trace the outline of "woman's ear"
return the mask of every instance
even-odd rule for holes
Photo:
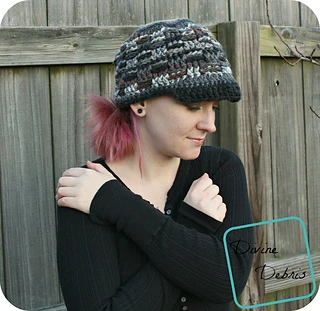
[[[147,106],[146,101],[143,101],[143,102],[132,104],[131,103],[130,107],[136,116],[143,117],[146,115],[146,108]]]

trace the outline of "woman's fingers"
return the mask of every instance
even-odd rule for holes
[[[197,190],[198,191],[204,191],[209,187],[212,185],[212,181],[209,177],[207,173],[206,173],[198,179],[193,182],[192,187],[192,188]]]
[[[95,195],[102,185],[107,182],[111,180],[115,179],[114,176],[105,169],[104,169],[102,165],[98,164],[97,165],[89,161],[88,162],[88,168],[71,168],[65,171],[62,176],[59,180],[57,190],[56,199],[59,206],[63,206],[73,208],[88,214],[90,210],[90,206],[93,199]]]
[[[224,218],[225,218],[226,212],[227,210],[226,205],[225,203],[221,203],[218,207],[217,210],[216,219],[221,222],[223,222]]]
[[[58,187],[70,187],[74,186],[76,181],[75,181],[74,177],[67,176],[65,177],[60,177],[58,181]]]
[[[204,191],[207,195],[209,197],[212,199],[218,195],[219,191],[220,190],[218,186],[214,184],[212,184],[208,186]]]
[[[57,204],[62,207],[65,207],[77,209],[79,208],[77,199],[74,197],[62,197],[57,200]]]
[[[226,212],[226,205],[223,201],[222,196],[218,194],[220,190],[218,186],[214,184],[212,180],[206,172],[198,179],[193,182],[184,200],[186,203],[211,217],[216,219],[222,222],[225,216]]]
[[[76,191],[75,187],[71,186],[71,187],[64,186],[59,184],[56,190],[56,194],[55,198],[59,206],[59,200],[64,197],[72,197],[76,196]]]
[[[57,194],[61,197],[75,197],[77,194],[77,189],[74,187],[67,187],[63,186],[65,187],[59,187],[58,192],[57,190]]]
[[[100,173],[106,174],[110,174],[110,172],[100,164],[96,163],[94,163],[88,160],[86,163],[86,164],[88,168],[96,171]]]
[[[66,170],[62,175],[64,177],[78,177],[84,174],[84,173],[86,169],[84,168],[70,168]]]
[[[214,196],[211,200],[213,204],[215,204],[216,207],[217,205],[217,209],[223,202],[223,200],[221,196],[219,195],[215,195],[217,196]]]

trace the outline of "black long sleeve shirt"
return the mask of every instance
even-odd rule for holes
[[[229,303],[233,298],[223,241],[224,232],[231,227],[251,223],[252,219],[248,199],[246,178],[242,163],[236,155],[227,149],[206,146],[201,149],[200,156],[194,160],[181,160],[175,180],[168,193],[164,215],[140,196],[133,193],[118,179],[107,182],[99,189],[92,202],[89,216],[71,208],[58,208],[58,264],[60,283],[67,308],[71,311],[105,310],[112,311],[224,311],[229,310]],[[192,182],[202,176],[205,171],[220,189],[220,193],[227,207],[226,217],[222,223],[200,212],[183,202]],[[235,250],[236,241],[243,240],[253,246],[253,229],[231,230],[227,236],[228,248],[234,283],[238,295],[243,290],[249,274],[252,262],[252,255],[238,246]],[[95,161],[110,169],[102,159]]]

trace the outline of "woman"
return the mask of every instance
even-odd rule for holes
[[[220,310],[229,310],[229,303],[233,299],[223,242],[223,233],[231,227],[252,222],[248,199],[245,173],[241,162],[235,154],[223,148],[202,146],[207,133],[215,131],[215,110],[221,100],[237,101],[241,98],[239,85],[233,78],[229,63],[220,45],[214,38],[208,29],[187,19],[176,19],[156,22],[141,27],[124,42],[115,59],[116,89],[112,103],[99,97],[93,97],[91,105],[92,115],[89,123],[92,128],[92,141],[95,151],[101,158],[93,162],[87,161],[87,168],[72,168],[66,171],[59,180],[57,194],[58,208],[58,264],[61,287],[68,310],[172,311],[179,310],[213,311]],[[243,240],[253,244],[252,229],[232,230],[228,235],[229,251],[235,288],[238,294],[244,289],[251,267],[252,257],[233,242]]]

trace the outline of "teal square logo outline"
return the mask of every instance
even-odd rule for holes
[[[230,280],[234,301],[237,306],[242,309],[249,309],[266,306],[288,302],[292,301],[305,299],[311,297],[315,293],[316,289],[316,285],[314,273],[312,263],[307,234],[306,227],[304,222],[301,218],[294,216],[282,218],[277,219],[269,220],[261,222],[244,225],[231,227],[224,233],[223,240],[226,257]],[[227,235],[230,231],[242,229],[257,226],[286,221],[290,220],[295,220],[299,221],[302,227],[306,246],[306,250],[308,255],[309,266],[312,280],[313,288],[310,294],[303,296],[296,297],[279,300],[257,304],[249,306],[244,306],[239,303],[237,299],[234,283],[232,269],[226,239]]]

